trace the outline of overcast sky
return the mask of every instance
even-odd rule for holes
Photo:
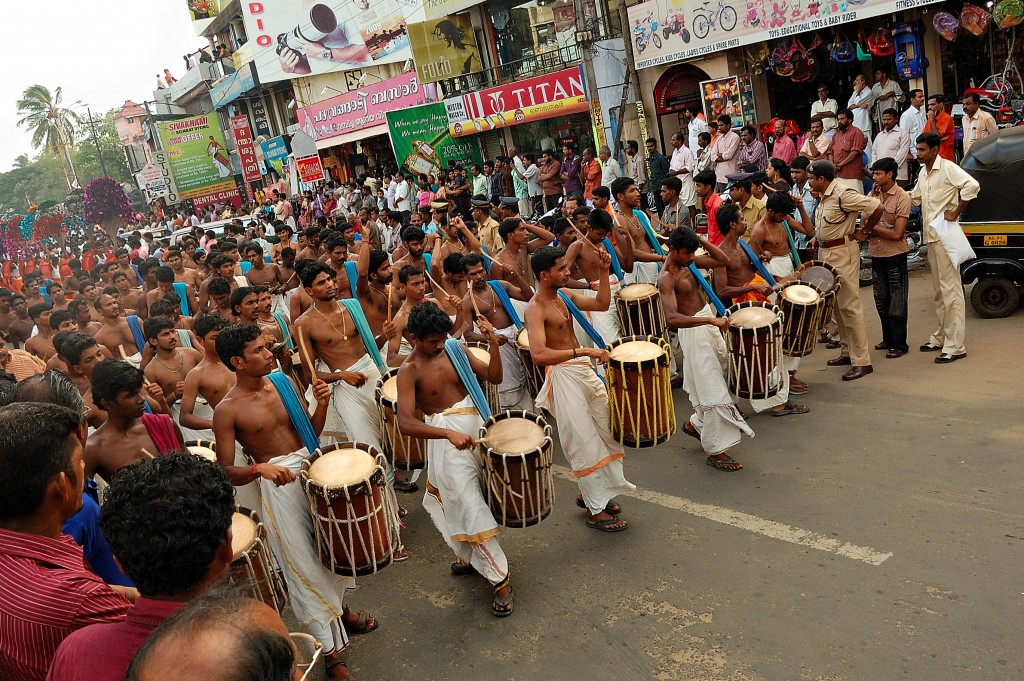
[[[185,0],[106,0],[99,2],[76,0],[30,0],[3,3],[7,14],[4,48],[7,57],[0,83],[0,172],[10,171],[15,157],[24,153],[33,155],[30,133],[15,126],[18,119],[16,103],[26,87],[35,83],[51,88],[62,87],[65,104],[79,100],[89,105],[94,113],[120,106],[127,98],[139,103],[152,99],[152,92],[156,87],[156,74],[167,67],[178,78],[184,70],[183,55],[205,45],[206,41],[194,33]]]

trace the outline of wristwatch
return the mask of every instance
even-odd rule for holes
[[[325,48],[325,49],[322,54],[321,52],[320,58],[326,60],[330,60],[332,56],[332,50],[329,48]]]

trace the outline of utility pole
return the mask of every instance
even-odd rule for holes
[[[91,109],[87,108],[87,112],[92,133],[93,140],[97,153],[100,162],[101,168],[104,178],[108,178],[108,176],[97,136],[93,118],[91,113]]]
[[[616,155],[622,138],[625,116],[630,86],[632,86],[637,103],[642,107],[642,98],[638,74],[635,68],[633,46],[631,39],[625,0],[617,0],[617,8],[622,29],[626,60],[626,74],[621,101],[619,106],[618,123],[616,133],[615,146],[612,150],[613,156]],[[644,144],[641,140],[641,149]]]
[[[598,82],[593,58],[595,49],[595,17],[586,15],[586,7],[583,0],[575,0],[574,7],[577,28],[581,26],[585,29],[576,33],[576,42],[581,54],[590,102],[591,114],[591,121],[595,137],[595,156],[601,147],[607,144],[601,110]],[[577,149],[581,154],[583,149]]]

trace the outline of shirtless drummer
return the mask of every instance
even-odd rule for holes
[[[512,614],[514,594],[509,582],[508,561],[497,539],[498,527],[481,492],[481,466],[474,450],[475,440],[483,422],[452,362],[445,354],[444,345],[453,328],[452,320],[437,306],[426,301],[415,306],[409,314],[409,329],[413,339],[413,349],[400,368],[397,379],[399,428],[404,435],[428,440],[427,492],[424,497],[424,506],[458,560],[450,566],[454,575],[467,575],[477,571],[491,583],[493,599],[490,612],[498,618]],[[476,319],[480,331],[489,343],[489,361],[486,365],[470,353],[466,353],[472,370],[479,378],[499,385],[503,376],[498,340],[490,323],[481,316]],[[416,417],[417,409],[424,414],[423,421]]]

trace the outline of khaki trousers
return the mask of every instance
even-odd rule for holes
[[[850,356],[853,366],[870,366],[871,362],[862,306],[859,293],[860,251],[859,242],[853,241],[838,247],[821,249],[823,261],[831,265],[837,269],[842,280],[842,284],[837,297],[836,315],[842,347],[841,356]]]
[[[934,292],[934,302],[939,328],[930,336],[929,343],[942,346],[942,353],[961,354],[966,352],[964,345],[965,335],[965,299],[963,287],[958,268],[953,265],[941,243],[936,241],[927,243],[927,255]]]

